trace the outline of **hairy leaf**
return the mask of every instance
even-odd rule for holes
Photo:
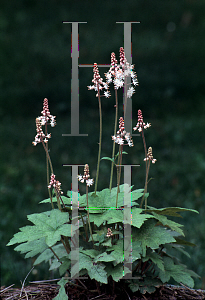
[[[41,252],[41,253],[36,260],[35,259],[34,265],[37,265],[44,261],[44,262],[48,262],[49,260],[50,259],[54,257],[54,256],[53,252],[49,249],[45,249],[47,250]],[[59,258],[63,257],[63,256],[67,255],[67,253],[63,245],[64,244],[59,244],[52,247],[52,248],[55,253],[56,253]]]
[[[121,279],[123,279],[123,275],[124,276],[129,273],[130,273],[130,271],[125,265],[124,267],[122,263],[119,264],[114,267],[113,266],[109,264],[110,265],[107,265],[105,269],[107,273],[107,277],[112,276],[113,280],[116,282],[117,282]]]
[[[194,282],[186,268],[186,266],[182,265],[175,265],[173,261],[170,257],[163,257],[164,265],[164,269],[166,270],[160,270],[159,275],[159,276],[163,283],[168,282],[170,279],[171,276],[175,281],[179,283],[181,282],[191,288],[195,287],[194,286]]]
[[[70,196],[69,198],[65,196],[61,196],[62,200],[63,200],[64,204],[69,205],[71,205],[71,200]],[[50,198],[47,198],[47,199],[40,201],[39,204],[46,203],[51,203],[51,202]],[[53,203],[57,202],[57,197],[53,197],[52,200]]]
[[[172,229],[172,230],[177,232],[181,235],[184,236],[183,230],[179,227],[183,227],[183,225],[177,223],[171,220],[167,219],[167,217],[160,214],[158,214],[154,212],[152,212],[153,216],[161,223],[165,226],[167,226]]]
[[[106,262],[113,261],[116,259],[110,254],[108,254],[106,252],[99,254],[96,258],[95,256],[94,262],[102,261]]]
[[[25,258],[29,258],[34,256],[45,251],[48,247],[48,246],[45,242],[45,237],[42,238],[37,240],[24,243],[21,244],[14,248],[15,251],[19,251],[21,254],[26,253]]]
[[[146,255],[146,247],[150,247],[152,249],[157,249],[161,244],[172,243],[170,242],[175,242],[175,240],[166,229],[160,226],[155,226],[157,222],[156,221],[152,219],[148,219],[142,226],[140,229],[136,228],[133,228],[132,236],[132,240],[141,243],[142,249],[142,256],[145,257]]]
[[[176,237],[175,239],[177,244],[187,246],[196,247],[196,245],[195,244],[184,240]]]
[[[161,215],[165,215],[177,217],[183,217],[177,212],[189,211],[197,213],[199,213],[198,211],[191,209],[177,207],[173,207],[157,209],[152,207],[148,206],[148,212],[154,212]]]
[[[146,257],[141,260],[144,262],[145,262],[149,260],[149,259],[155,264],[159,267],[158,268],[164,271],[164,264],[161,256],[155,252],[148,251],[150,252],[148,253],[147,253]]]
[[[35,226],[26,226],[19,229],[22,231],[14,235],[14,236],[7,245],[12,245],[16,243],[28,242],[38,240],[43,237],[45,237],[45,243],[50,247],[57,243],[61,239],[61,235],[67,236],[71,237],[71,224],[63,224],[69,221],[69,217],[68,213],[59,211],[58,209],[54,209],[54,210],[38,214],[34,214],[27,216],[29,220],[35,224]],[[73,230],[78,229],[74,227]]]
[[[69,281],[66,279],[62,278],[61,280],[56,283],[59,285],[60,285],[60,287],[58,295],[54,298],[52,299],[55,300],[68,300],[68,297],[65,291],[65,287],[64,289],[65,284]]]
[[[101,263],[100,264],[94,265],[92,265],[91,269],[90,267],[88,271],[88,275],[89,275],[91,279],[95,279],[96,280],[99,282],[107,284],[108,283],[107,278],[107,272],[105,270],[104,271],[105,265]]]
[[[141,213],[143,210],[139,208],[133,208],[132,211],[132,220],[131,224],[135,227],[140,228],[146,219],[147,220],[148,218],[152,218],[154,217],[148,214],[141,214]]]

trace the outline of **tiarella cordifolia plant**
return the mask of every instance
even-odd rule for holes
[[[95,89],[99,104],[100,124],[99,149],[94,192],[88,192],[89,187],[95,183],[90,177],[88,164],[85,164],[83,175],[78,175],[79,182],[85,184],[86,192],[83,196],[73,191],[67,191],[67,196],[63,196],[61,189],[61,183],[56,179],[48,150],[48,139],[52,137],[47,132],[47,125],[56,126],[55,117],[50,114],[48,106],[48,100],[44,99],[43,109],[41,117],[36,118],[36,135],[33,145],[42,144],[45,150],[47,159],[47,182],[49,197],[39,203],[51,203],[52,209],[42,213],[29,215],[27,219],[35,225],[22,227],[19,233],[15,234],[7,245],[20,244],[14,250],[26,253],[25,258],[33,257],[39,255],[33,265],[53,260],[49,270],[58,269],[61,276],[68,274],[74,276],[88,276],[95,281],[99,292],[99,284],[111,284],[114,290],[115,283],[124,280],[133,293],[138,290],[142,293],[155,291],[155,289],[172,279],[190,287],[194,286],[193,276],[199,276],[189,270],[176,258],[172,256],[172,250],[176,249],[189,256],[184,249],[184,245],[195,246],[181,238],[184,234],[180,225],[167,217],[180,217],[180,212],[185,211],[198,212],[187,208],[173,207],[158,209],[147,205],[150,164],[157,162],[153,155],[151,146],[147,150],[144,131],[150,127],[150,123],[145,124],[143,120],[142,111],[138,109],[138,121],[133,130],[138,130],[142,137],[145,155],[145,183],[144,188],[135,190],[126,183],[120,184],[122,160],[125,146],[134,147],[131,134],[126,131],[123,117],[119,117],[119,127],[117,131],[118,109],[118,103],[117,90],[123,86],[125,92],[124,111],[126,110],[127,98],[132,96],[134,92],[134,87],[127,84],[127,76],[131,77],[132,81],[131,85],[138,86],[137,74],[132,70],[134,66],[129,64],[125,58],[124,49],[120,47],[120,65],[117,61],[115,54],[111,53],[111,66],[106,75],[106,83],[100,76],[96,62],[94,66],[93,86],[88,86],[89,90]],[[113,149],[111,158],[107,157],[100,158],[102,133],[101,91],[105,89],[104,96],[109,98],[110,94],[108,90],[110,82],[114,83],[115,97],[115,120],[114,133],[112,137],[113,143]],[[102,159],[112,161],[109,188],[97,191],[100,163]],[[79,202],[79,228],[72,224],[72,198],[77,194]],[[71,267],[71,260],[72,246],[77,244],[73,233],[79,229],[79,248],[74,249],[79,253],[79,261]],[[126,223],[125,212],[126,206],[124,197],[131,194],[131,212],[132,216],[131,223]],[[65,282],[74,283],[65,277],[57,283],[61,286],[59,294],[55,299],[67,299],[64,289]],[[124,226],[127,224],[131,227],[132,237],[128,245],[124,243]],[[128,269],[124,262],[124,252],[130,244],[132,246],[128,261],[132,263],[132,270]],[[113,170],[115,165],[117,169],[117,186],[112,188]],[[115,154],[115,144],[120,145],[117,154]],[[134,278],[123,279],[128,273]],[[83,283],[78,278],[79,284]],[[42,126],[46,126],[43,132]]]

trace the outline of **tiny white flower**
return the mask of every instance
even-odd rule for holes
[[[146,129],[150,127],[151,125],[151,123],[147,123],[144,127]]]
[[[130,87],[127,92],[127,97],[130,98],[133,94],[135,91],[133,87]]]
[[[122,138],[118,138],[118,143],[119,145],[123,145],[124,144],[124,140]]]
[[[124,83],[122,80],[116,78],[114,81],[114,84],[117,89],[123,87]]]
[[[84,181],[83,176],[82,175],[78,175],[77,177],[80,182],[83,183]]]
[[[108,83],[112,82],[112,77],[111,73],[107,72],[106,74],[105,72],[106,79],[107,77],[107,81]]]
[[[109,88],[107,83],[104,83],[104,88],[107,90]]]
[[[93,185],[94,181],[93,183],[93,179],[90,179],[86,180],[86,182],[87,186],[91,187],[89,186]]]
[[[129,147],[130,147],[134,146],[132,142],[133,141],[128,141],[128,143]]]
[[[130,70],[129,69],[124,71],[124,76],[128,77],[130,74]]]
[[[104,94],[107,99],[108,97],[109,99],[110,95],[109,91],[105,91]]]
[[[133,84],[135,85],[139,85],[139,83],[137,79],[135,77],[132,81]]]

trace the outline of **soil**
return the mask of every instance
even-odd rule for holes
[[[121,282],[115,283],[114,294],[112,287],[108,285],[96,285],[95,280],[75,280],[72,285],[70,284],[66,284],[66,292],[68,296],[68,300],[137,300],[180,300],[185,299],[189,300],[200,299],[205,299],[205,290],[198,290],[190,289],[184,286],[180,287],[167,285],[162,286],[155,291],[154,293],[150,294],[147,293],[143,295],[138,292],[132,293],[128,287],[126,286],[125,282]],[[43,281],[39,282],[30,282],[30,285],[19,288],[14,288],[14,284],[8,287],[1,287],[0,294],[0,300],[18,300],[22,299],[29,300],[50,300],[54,298],[58,293],[59,285]]]

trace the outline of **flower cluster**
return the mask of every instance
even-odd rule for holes
[[[85,164],[84,171],[84,175],[82,176],[83,175],[78,175],[77,177],[80,182],[83,183],[84,183],[85,180],[87,185],[88,186],[90,187],[92,184],[93,186],[94,180],[89,178],[90,177],[89,172],[89,165],[87,164]]]
[[[145,124],[143,121],[142,111],[139,109],[138,112],[138,122],[136,126],[136,127],[133,128],[134,131],[137,130],[140,132],[144,129],[142,128],[146,129],[150,127],[151,125],[151,123],[149,123]]]
[[[149,160],[153,162],[151,163],[155,163],[157,160],[153,158],[152,151],[152,147],[149,147],[148,149],[147,156],[148,157],[144,158],[144,161]]]
[[[49,134],[45,135],[42,129],[42,126],[41,121],[39,116],[37,119],[36,117],[36,129],[37,133],[35,137],[35,140],[31,143],[35,146],[39,143],[43,141],[45,143],[49,142],[48,141],[48,138],[51,138],[51,134]]]
[[[108,90],[109,88],[107,83],[103,82],[103,80],[100,76],[98,68],[97,63],[94,63],[93,70],[94,73],[92,83],[93,81],[93,85],[88,86],[89,91],[90,90],[95,89],[93,90],[97,91],[96,97],[98,97],[98,92],[101,90],[105,89],[107,91],[104,91],[104,96],[107,98],[109,98],[110,94]]]
[[[48,124],[50,124],[53,128],[56,124],[56,122],[55,120],[56,116],[51,115],[48,106],[48,100],[46,97],[44,100],[43,107],[43,111],[41,112],[42,116],[36,118],[36,129],[37,133],[35,137],[35,139],[32,143],[35,147],[38,143],[42,142],[47,143],[49,138],[51,138],[51,134],[47,134],[45,135],[42,129],[42,126]],[[50,119],[50,123],[46,123],[49,121]]]
[[[133,70],[134,65],[129,64],[126,59],[123,47],[121,47],[120,50],[120,63],[118,66],[117,62],[116,57],[114,52],[111,53],[111,66],[109,70],[105,75],[107,79],[107,83],[113,82],[112,81],[112,76],[113,78],[114,88],[117,89],[123,87],[125,80],[126,77],[130,76],[132,79],[132,83],[134,86],[139,85],[136,73]],[[127,97],[130,98],[134,92],[135,91],[133,87],[129,87],[128,91],[127,92]]]
[[[63,192],[61,190],[61,183],[58,181],[56,181],[55,176],[54,174],[51,174],[51,177],[50,182],[48,186],[49,190],[52,186],[55,188],[57,194],[60,195],[58,194],[63,194]]]
[[[108,237],[113,236],[112,231],[109,227],[107,230],[107,235],[106,236]]]
[[[116,136],[112,136],[112,140],[114,140],[114,142],[121,145],[124,144],[124,141],[128,141],[127,142],[129,146],[130,147],[134,146],[131,135],[125,131],[124,126],[124,121],[122,117],[120,117],[119,122],[119,131],[118,129],[117,134]]]
[[[56,121],[55,120],[56,116],[51,115],[49,109],[48,104],[48,100],[46,97],[44,100],[43,107],[43,111],[41,112],[42,116],[39,117],[40,121],[41,121],[41,125],[45,125],[50,119],[50,124],[53,128],[56,124]]]
[[[114,88],[117,89],[123,86],[124,82],[123,83],[122,77],[123,73],[121,68],[120,70],[120,65],[116,64],[118,63],[114,52],[112,52],[111,55],[111,66],[108,72],[106,73],[105,74],[107,81],[107,83],[111,83],[112,81],[112,77],[114,78],[113,82],[114,84]]]

